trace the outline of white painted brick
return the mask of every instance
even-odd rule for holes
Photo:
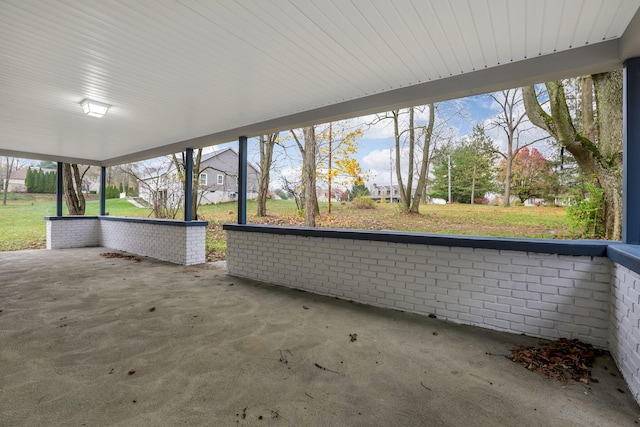
[[[419,298],[412,296],[405,296],[404,300],[409,303],[411,303],[415,305],[413,306],[420,305],[424,305],[425,303],[425,299],[423,298]]]
[[[535,317],[526,317],[524,322],[525,324],[542,328],[552,328],[556,326],[555,322],[550,320],[543,319]]]
[[[553,286],[545,285],[532,284],[528,284],[527,286],[527,290],[531,292],[535,292],[543,294],[558,294],[558,288]]]
[[[518,265],[529,266],[534,267],[541,266],[541,260],[533,258],[525,257],[514,257],[511,261],[512,264]]]
[[[501,304],[505,304],[511,306],[518,306],[523,307],[527,306],[527,302],[528,301],[517,298],[509,297],[502,297],[498,296],[497,302]]]
[[[561,304],[573,304],[573,298],[571,297],[559,295],[544,294],[540,294],[540,296],[543,302],[547,302]]]
[[[524,323],[524,316],[511,313],[497,312],[496,314],[496,318],[509,321],[510,322]]]
[[[436,298],[438,302],[452,303],[455,304],[459,301],[457,297],[445,295],[438,295]]]
[[[488,287],[485,289],[485,293],[489,295],[495,295],[499,297],[502,296],[502,297],[506,297],[511,295],[511,290],[497,287]]]
[[[459,270],[459,274],[462,275],[470,277],[484,277],[484,271],[471,268],[460,268]]]
[[[558,291],[559,295],[567,296],[571,297],[575,297],[579,299],[591,299],[593,295],[593,291],[587,289],[565,288],[559,288]]]
[[[463,290],[455,289],[448,289],[447,292],[448,295],[453,296],[460,298],[471,298],[471,293],[472,292]]]
[[[489,286],[496,286],[497,282],[495,279],[487,278],[481,277],[483,278],[477,277],[473,277],[472,280],[472,284],[476,285]]]
[[[461,274],[450,274],[447,276],[447,280],[451,282],[454,282],[458,284],[464,284],[462,283],[471,284],[472,282],[472,277]]]
[[[469,298],[459,298],[459,304],[461,304],[469,307],[482,308],[484,307],[484,302]]]
[[[498,296],[485,294],[486,293],[473,292],[471,297],[475,300],[488,302],[497,303],[497,297]]]
[[[591,299],[576,298],[574,304],[579,307],[583,307],[592,308],[600,310],[604,312],[608,311],[609,305],[607,302],[591,300]]]
[[[488,279],[494,279],[495,281],[500,280],[511,280],[511,273],[503,273],[496,271],[486,271],[483,276],[487,278]]]
[[[574,270],[579,271],[593,273],[610,273],[610,266],[608,263],[604,264],[582,263],[575,263]]]
[[[459,313],[458,318],[466,323],[480,325],[484,324],[484,320],[483,317],[472,314],[464,313]]]
[[[572,288],[574,285],[574,280],[572,279],[562,278],[555,276],[557,277],[548,277],[542,276],[541,279],[541,284],[544,285],[549,285],[559,287],[567,287]]]
[[[516,298],[523,299],[528,301],[533,300],[540,300],[542,296],[541,295],[541,294],[536,292],[524,291],[515,290],[513,291],[512,292],[512,296]]]
[[[552,303],[543,302],[535,300],[526,300],[526,307],[528,308],[540,310],[551,311],[555,311],[557,307],[557,305]]]
[[[496,312],[492,310],[476,308],[472,307],[471,309],[470,307],[470,313],[478,316],[482,316],[484,318],[495,318],[496,316]]]
[[[422,292],[416,291],[414,294],[415,297],[419,297],[424,299],[427,300],[434,300],[436,295],[435,293],[431,292]]]
[[[423,291],[423,293],[426,289],[426,285],[425,284],[411,283],[407,283],[406,285],[407,289],[410,289],[416,291]]]
[[[558,270],[564,270],[573,271],[574,264],[571,262],[569,262],[565,259],[544,259],[540,262],[542,267],[549,267]]]
[[[511,313],[519,314],[530,317],[540,317],[541,315],[539,310],[531,309],[532,308],[520,307],[512,306],[511,309]]]
[[[466,284],[462,283],[461,285],[460,283],[460,289],[463,290],[471,292],[480,292],[480,293],[484,292],[484,286],[479,285],[475,284]]]
[[[408,289],[400,288],[395,288],[395,293],[405,296],[414,296],[414,291]]]

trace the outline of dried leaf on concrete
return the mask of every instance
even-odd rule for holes
[[[603,351],[595,348],[591,345],[575,339],[571,340],[560,338],[559,340],[537,346],[520,346],[513,349],[507,358],[519,364],[548,378],[553,378],[565,383],[571,379],[585,384],[598,381],[591,377],[591,369],[596,357],[603,354]]]

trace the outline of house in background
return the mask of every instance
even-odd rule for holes
[[[202,157],[200,165],[200,173],[198,179],[198,196],[201,200],[201,204],[213,204],[237,200],[238,186],[238,173],[239,157],[237,152],[231,148],[227,148],[222,150],[211,153]],[[247,199],[252,200],[257,199],[258,193],[259,173],[256,168],[249,164],[247,164]]]
[[[347,192],[340,188],[331,188],[331,194],[332,198],[331,200],[335,202],[348,201],[348,196]],[[329,189],[317,189],[317,200],[320,202],[327,202],[329,198]]]
[[[375,183],[370,187],[371,198],[375,201],[379,201],[383,200],[391,202],[396,202],[400,200],[399,186],[395,185],[385,185],[379,186]]]
[[[27,173],[28,167],[23,167],[25,168],[18,169],[12,172],[8,181],[7,186],[7,192],[26,192],[27,190],[25,182]]]
[[[234,201],[238,198],[238,173],[239,157],[237,152],[230,148],[226,148],[203,156],[200,163],[197,189],[194,184],[194,196],[198,197],[200,204],[213,204]],[[178,178],[177,172],[173,163],[166,165],[148,169],[143,172],[140,185],[139,196],[153,206],[155,197],[161,204],[172,203],[181,204],[183,199],[183,185]],[[248,163],[247,174],[247,199],[253,200],[257,199],[258,191],[259,171]]]
[[[27,192],[26,179],[27,175],[27,171],[30,169],[37,171],[40,169],[42,169],[43,173],[57,173],[57,169],[40,168],[36,167],[25,167],[16,170],[12,172],[8,181],[7,186],[7,191],[17,193],[23,193]]]

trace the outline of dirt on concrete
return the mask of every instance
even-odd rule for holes
[[[377,308],[228,276],[223,262],[187,267],[144,259],[140,262],[99,256],[105,248],[0,252],[0,426],[100,425],[104,426],[243,425],[324,426],[638,426],[639,409],[610,356],[597,356],[590,374],[598,383],[560,382],[542,377],[506,359],[512,347],[539,344],[542,340],[448,323],[432,318]]]

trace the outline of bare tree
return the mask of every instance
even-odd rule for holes
[[[512,174],[513,160],[522,149],[542,140],[547,139],[546,137],[525,141],[524,136],[529,134],[531,126],[526,127],[522,126],[526,123],[527,115],[523,107],[522,91],[519,89],[509,89],[488,95],[500,106],[500,113],[492,122],[491,127],[501,129],[506,138],[507,145],[504,151],[496,150],[496,153],[503,157],[505,161],[504,197],[503,206],[510,207],[511,187],[511,178]]]
[[[269,189],[270,178],[270,174],[273,163],[273,151],[278,139],[278,133],[272,133],[274,134],[262,135],[259,138],[259,151],[260,157],[259,168],[260,172],[257,205],[257,216],[262,217],[267,215],[266,203]]]
[[[3,186],[3,205],[7,205],[7,197],[9,181],[11,177],[12,171],[19,169],[20,165],[19,159],[12,157],[4,157],[4,165],[3,169],[4,175]]]
[[[402,212],[406,214],[413,213],[418,213],[423,193],[426,188],[426,183],[430,146],[435,120],[435,104],[428,104],[429,116],[427,123],[420,125],[416,124],[415,114],[417,107],[412,107],[405,110],[395,110],[376,117],[373,124],[386,120],[392,120],[394,128],[395,156],[395,164],[396,174],[402,207]],[[401,160],[404,146],[408,152],[408,169],[405,180],[402,173]],[[417,162],[414,157],[419,138],[423,138],[421,161]],[[420,170],[417,175],[417,184],[414,191],[413,182],[416,168]],[[408,114],[408,123],[403,123],[401,117]]]
[[[68,210],[69,215],[85,215],[86,202],[82,191],[82,183],[85,175],[89,170],[89,165],[83,170],[81,170],[78,164],[63,163],[63,180],[65,200]]]
[[[301,211],[304,209],[304,190],[302,189],[301,180],[292,179],[291,177],[281,176],[280,179],[282,186],[283,190],[294,198],[295,203],[298,210]]]
[[[192,196],[192,211],[193,219],[198,219],[198,210],[204,191],[200,190],[199,179],[200,174],[204,172],[207,168],[201,171],[201,159],[202,161],[203,148],[195,150],[195,158],[193,162],[192,185],[192,189],[195,190]],[[177,172],[179,178],[182,183],[186,184],[186,152],[180,152],[182,158],[179,160],[176,154],[172,154],[172,158],[173,164]],[[186,191],[186,186],[185,184],[184,190]]]
[[[301,129],[303,130],[304,146],[300,140],[294,131],[290,130],[303,158],[302,177],[302,185],[304,189],[304,218],[305,226],[311,227],[315,227],[315,218],[319,213],[319,207],[317,199],[316,186],[316,154],[317,144],[314,125]]]
[[[175,219],[178,213],[182,207],[184,198],[183,183],[176,174],[171,173],[173,163],[173,159],[167,157],[159,161],[155,161],[152,163],[141,162],[137,164],[120,165],[121,170],[136,180],[141,191],[150,195],[148,200],[152,209],[152,215],[156,218],[166,218]]]
[[[573,118],[568,106],[564,83],[560,81],[549,82],[545,84],[549,105],[549,112],[545,111],[539,102],[535,87],[531,86],[523,88],[525,108],[531,122],[551,135],[558,143],[572,154],[585,176],[595,177],[604,194],[605,239],[621,239],[622,229],[622,71],[618,70],[580,78],[580,112]]]

